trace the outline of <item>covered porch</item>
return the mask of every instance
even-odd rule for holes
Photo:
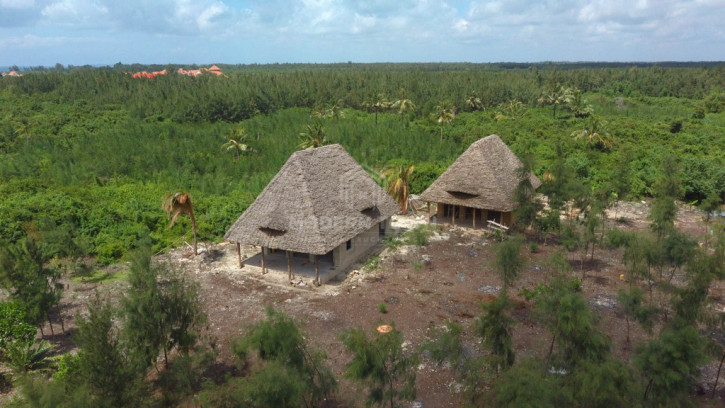
[[[319,285],[327,282],[336,276],[339,270],[335,265],[332,250],[324,255],[317,255],[264,247],[260,248],[253,255],[242,254],[239,244],[237,244],[238,263],[240,268],[251,268],[258,269],[260,274],[265,274],[272,272],[281,280],[297,280],[310,281],[314,284]]]
[[[513,219],[512,212],[505,212],[489,209],[482,209],[453,204],[439,203],[435,203],[435,213],[430,210],[432,204],[428,204],[429,212],[428,210],[429,217],[439,223],[448,223],[454,226],[460,226],[468,228],[487,228],[493,226],[494,228],[503,227],[507,229],[512,225]]]

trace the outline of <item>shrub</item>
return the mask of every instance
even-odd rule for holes
[[[271,405],[252,405],[256,406],[297,406],[304,401],[309,401],[314,407],[329,398],[336,389],[337,384],[331,371],[324,363],[326,355],[322,352],[308,348],[296,323],[288,316],[271,308],[267,308],[267,319],[248,327],[248,333],[232,342],[232,351],[242,363],[246,360],[249,350],[254,350],[265,363],[264,368],[252,374],[248,382],[255,385],[248,391],[244,391],[244,384],[240,384],[242,393],[251,392],[250,398],[254,400],[264,400],[270,398],[281,398],[275,393],[280,393],[275,386],[265,382],[275,382],[274,377],[279,376],[289,383],[290,389],[281,393],[285,401],[298,400],[296,405],[278,405],[283,400]]]
[[[406,232],[404,235],[405,242],[410,245],[422,246],[427,245],[429,237],[431,233],[430,228],[427,224],[421,224]]]
[[[19,373],[23,373],[27,371],[42,367],[47,362],[47,358],[53,347],[47,342],[41,340],[40,342],[30,341],[15,341],[6,345],[6,360],[13,370]]]
[[[382,406],[389,404],[393,408],[398,400],[404,400],[408,401],[416,397],[415,387],[417,356],[406,356],[402,348],[403,338],[402,333],[396,330],[383,334],[375,333],[370,339],[361,328],[347,330],[341,337],[343,343],[349,351],[353,352],[353,360],[346,365],[345,377],[363,382],[368,388],[367,402],[368,406],[375,404]]]
[[[16,341],[28,342],[32,342],[37,331],[36,327],[28,323],[25,319],[25,312],[20,306],[13,302],[2,302],[0,305],[0,352],[5,353],[8,345]]]
[[[386,305],[384,302],[380,302],[378,306],[378,311],[383,314],[386,314],[388,310]]]
[[[446,169],[438,163],[422,162],[415,165],[415,172],[413,172],[409,181],[410,187],[410,192],[413,194],[420,194],[432,184]]]

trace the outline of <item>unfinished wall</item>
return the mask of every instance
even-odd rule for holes
[[[339,271],[347,267],[354,262],[358,260],[364,255],[382,239],[379,232],[380,224],[377,224],[366,231],[353,238],[351,243],[352,245],[350,249],[347,249],[347,242],[343,243],[333,250],[333,254],[335,269]],[[387,236],[392,232],[391,219],[389,218],[381,222],[385,224],[385,232]]]

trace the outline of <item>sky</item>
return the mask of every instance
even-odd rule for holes
[[[642,62],[671,61],[725,61],[725,0],[351,0],[0,0],[0,66],[105,65],[138,63],[147,64],[212,64],[378,62],[494,62],[593,61]]]

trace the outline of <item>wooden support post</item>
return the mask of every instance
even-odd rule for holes
[[[315,259],[315,282],[317,286],[320,286],[319,274],[318,255],[314,255]]]
[[[289,279],[290,281],[293,279],[291,267],[290,251],[286,251],[287,262],[287,266]]]
[[[261,262],[262,274],[265,274],[265,264],[264,251],[264,247],[261,247]]]
[[[241,250],[241,245],[238,241],[236,244],[236,249],[238,257],[238,264],[240,269],[244,267],[243,260]]]
[[[452,225],[455,226],[455,211],[457,208],[457,206],[455,205],[451,205],[451,213]]]
[[[427,208],[427,212],[429,221],[430,221],[431,215],[431,207],[430,202],[426,202]]]
[[[476,208],[473,208],[473,229],[477,228],[476,227]]]

